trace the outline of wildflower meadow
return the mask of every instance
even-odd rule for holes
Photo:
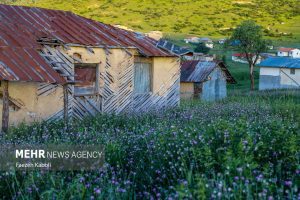
[[[13,171],[0,173],[0,193],[3,199],[138,199],[285,199],[300,199],[300,193],[300,95],[300,90],[288,91],[255,92],[242,94],[232,94],[225,100],[212,103],[206,103],[198,101],[182,101],[180,107],[163,111],[154,111],[148,114],[128,115],[100,115],[94,118],[88,118],[83,121],[74,121],[70,123],[69,130],[65,128],[63,122],[34,124],[30,126],[23,125],[13,129],[7,135],[1,135],[1,142],[5,144],[21,144],[25,143],[36,144],[46,143],[57,144],[102,144],[105,148],[105,164],[96,171],[67,171],[63,172],[33,171]]]

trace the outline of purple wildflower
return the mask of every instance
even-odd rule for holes
[[[80,183],[84,182],[85,178],[84,180],[84,177],[80,177],[79,181]]]
[[[264,178],[262,174],[261,174],[257,176],[256,179],[258,182],[261,182],[263,179]]]
[[[292,186],[292,181],[288,180],[284,182],[284,185],[289,187]]]
[[[101,193],[101,189],[97,188],[95,188],[94,191],[96,194],[100,194]]]

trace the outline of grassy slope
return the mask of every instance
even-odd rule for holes
[[[69,10],[86,17],[108,23],[125,25],[136,30],[144,32],[154,30],[160,30],[166,33],[174,33],[191,34],[215,37],[220,37],[230,34],[229,28],[233,28],[243,20],[248,19],[254,19],[266,28],[270,26],[271,34],[278,35],[281,33],[293,33],[293,36],[281,36],[286,40],[292,40],[300,38],[300,28],[298,23],[299,19],[299,0],[241,0],[237,1],[233,0],[137,0],[74,0],[70,1],[58,0],[34,0],[30,1],[26,0],[3,0],[19,5],[35,6],[54,9]]]

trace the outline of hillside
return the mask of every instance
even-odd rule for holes
[[[212,0],[132,0],[74,0],[70,1],[60,0],[2,0],[2,2],[18,5],[34,6],[46,8],[66,10],[71,11],[77,14],[103,22],[113,24],[120,24],[139,31],[144,32],[155,30],[159,30],[168,33],[186,34],[216,37],[221,37],[230,34],[231,30],[239,24],[241,20],[251,19],[255,20],[265,28],[266,35],[276,38],[287,40],[298,40],[300,37],[300,4],[298,0]]]

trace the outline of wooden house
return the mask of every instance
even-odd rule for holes
[[[191,60],[193,61],[183,61],[181,65],[180,91],[181,98],[188,99],[199,98],[206,101],[211,101],[223,99],[227,96],[227,83],[236,83],[236,82],[223,62],[218,61]]]
[[[158,47],[156,40],[134,32],[121,29],[95,21],[78,16],[70,12],[17,6],[0,5],[0,66],[1,96],[3,108],[1,111],[3,131],[7,131],[8,125],[45,120],[53,120],[74,118],[81,119],[86,116],[92,116],[101,113],[139,112],[179,105],[180,95],[179,91],[180,77],[180,62],[178,56]]]

